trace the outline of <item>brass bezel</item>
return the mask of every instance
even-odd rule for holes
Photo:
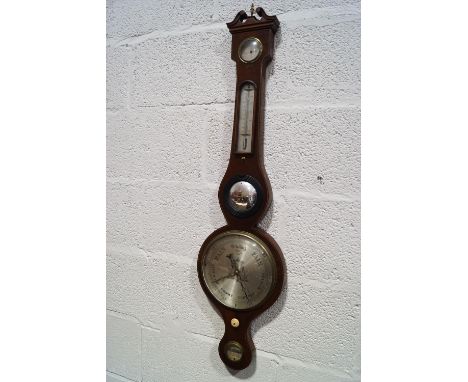
[[[261,56],[263,51],[263,44],[259,38],[252,36],[251,37],[247,37],[239,44],[238,51],[238,56],[240,60],[244,63],[248,63],[248,64],[256,62]],[[255,59],[250,61],[245,61],[247,60],[242,59],[240,52],[241,46],[248,40],[252,40],[250,39],[256,40],[258,41],[260,45],[260,49],[259,53]]]
[[[207,289],[213,298],[219,303],[229,309],[237,311],[246,311],[254,309],[263,304],[268,298],[274,289],[277,281],[277,269],[273,254],[267,244],[262,240],[252,233],[240,230],[228,230],[212,238],[206,247],[202,255],[201,267],[202,279]],[[272,281],[268,292],[262,300],[253,306],[246,308],[237,308],[227,305],[218,299],[212,291],[206,279],[204,262],[207,254],[213,243],[227,236],[233,236],[231,235],[243,236],[254,241],[258,245],[266,252],[271,265],[272,273]]]

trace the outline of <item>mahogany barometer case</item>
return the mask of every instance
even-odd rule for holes
[[[236,64],[237,77],[233,127],[230,157],[226,172],[219,187],[218,198],[227,225],[213,232],[204,242],[199,253],[197,265],[199,281],[208,298],[219,312],[225,324],[225,332],[218,347],[220,358],[231,369],[244,369],[251,363],[254,347],[250,331],[251,322],[274,303],[281,293],[285,270],[284,259],[280,248],[273,238],[257,225],[271,206],[272,192],[269,180],[264,167],[263,146],[265,84],[266,69],[273,56],[275,34],[279,27],[277,16],[268,16],[262,8],[252,8],[250,16],[241,10],[227,26],[232,35],[231,58]]]

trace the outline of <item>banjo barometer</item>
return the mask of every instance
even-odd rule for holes
[[[250,332],[250,323],[277,300],[282,288],[285,268],[282,252],[271,236],[257,226],[269,208],[272,200],[271,186],[264,167],[263,156],[264,103],[265,93],[265,77],[266,69],[273,56],[275,34],[279,26],[277,16],[268,16],[262,8],[254,9],[252,4],[250,17],[242,10],[227,26],[232,36],[231,58],[236,62],[237,78],[233,129],[230,158],[227,170],[221,182],[218,193],[219,204],[228,224],[214,232],[206,239],[200,250],[197,263],[199,280],[206,295],[220,313],[225,323],[225,332],[218,349],[222,361],[231,369],[244,369],[251,363],[254,347]]]

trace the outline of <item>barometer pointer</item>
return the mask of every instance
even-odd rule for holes
[[[241,279],[239,277],[239,281],[241,285],[241,286],[246,298],[248,301],[249,303],[250,301],[250,300],[247,293],[246,288],[245,288],[243,283]]]

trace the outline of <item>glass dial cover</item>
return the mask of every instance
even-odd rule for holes
[[[229,194],[229,204],[235,211],[242,212],[246,212],[251,210],[255,206],[257,199],[257,192],[254,186],[250,183],[246,181],[239,181],[234,184],[230,189]]]
[[[234,230],[219,234],[208,243],[202,255],[201,269],[204,283],[215,299],[227,307],[240,310],[254,307],[262,303],[268,296],[274,286],[276,275],[275,261],[271,252],[265,243],[253,234],[246,232]]]
[[[261,41],[254,37],[249,37],[242,41],[239,47],[239,51],[238,51],[240,59],[245,62],[252,62],[256,60],[261,55],[263,47]]]

